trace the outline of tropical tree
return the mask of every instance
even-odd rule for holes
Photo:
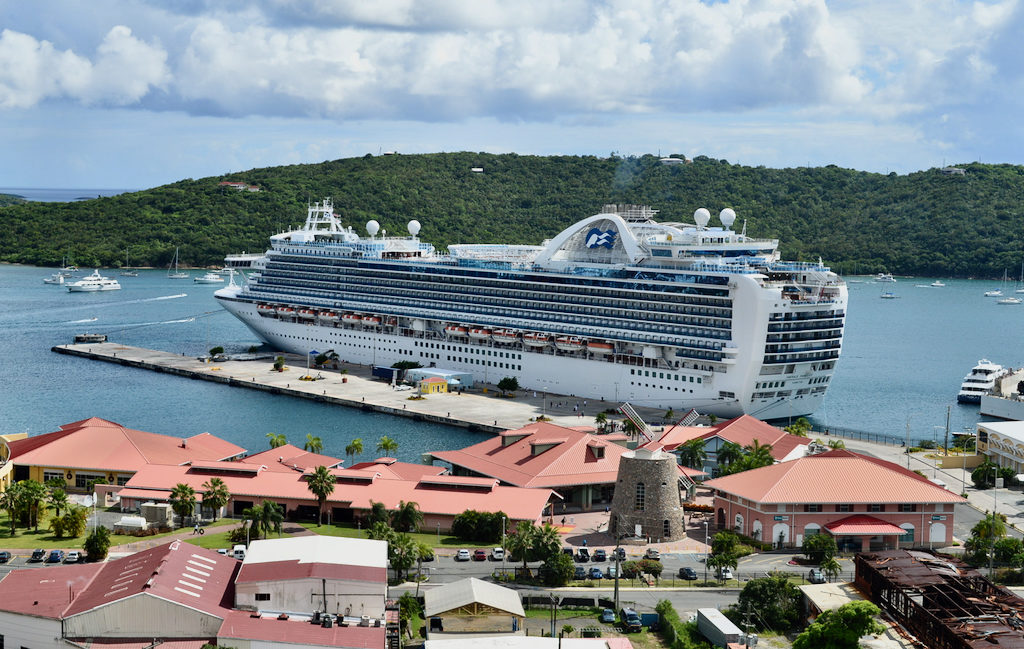
[[[711,548],[711,553],[715,555],[732,554],[737,554],[738,547],[740,544],[739,536],[734,532],[730,530],[723,530],[718,532],[712,537]]]
[[[261,505],[248,508],[243,511],[243,518],[247,520],[251,521],[250,528],[256,538],[264,537],[271,532],[281,533],[281,525],[284,519],[283,508],[272,500],[264,500]]]
[[[679,447],[679,455],[681,463],[685,466],[698,469],[702,468],[707,458],[706,445],[704,439],[696,438],[686,442]]]
[[[363,445],[363,440],[360,438],[354,438],[345,448],[346,456],[353,457],[362,454],[364,450]]]
[[[544,523],[542,526],[535,528],[532,548],[533,560],[545,561],[557,554],[561,554],[562,540],[560,535],[557,529],[548,523]]]
[[[377,521],[365,531],[365,534],[368,539],[388,541],[389,542],[394,539],[397,533],[393,530],[387,522],[383,521]]]
[[[54,516],[51,520],[50,526],[57,538],[61,538],[65,535],[71,538],[76,538],[82,535],[86,529],[88,516],[88,509],[77,505],[69,505],[65,510],[64,515],[59,517]]]
[[[741,446],[732,442],[724,442],[717,452],[717,461],[721,469],[730,466],[743,458],[743,450]]]
[[[393,528],[400,532],[415,532],[423,521],[423,515],[416,502],[411,502],[400,501],[398,506],[395,511],[391,513],[391,523]]]
[[[811,423],[804,417],[800,417],[794,422],[783,430],[789,433],[797,436],[806,437],[808,432],[812,429]]]
[[[768,629],[784,633],[796,628],[800,622],[802,610],[802,593],[783,573],[773,572],[765,577],[752,579],[745,584],[739,595],[737,609],[741,611],[757,611],[756,619],[760,629]]]
[[[827,445],[832,449],[845,449],[846,447],[845,442],[841,439],[830,439]]]
[[[507,396],[508,393],[513,393],[519,390],[519,384],[517,378],[513,377],[503,377],[497,384],[498,389],[500,390],[503,396]]]
[[[335,478],[326,466],[318,466],[307,480],[307,488],[317,498],[318,506],[318,527],[322,524],[323,511],[328,497],[332,494],[335,488]]]
[[[212,509],[215,521],[220,510],[229,502],[231,494],[226,484],[221,478],[214,477],[201,485],[204,490],[202,500],[203,506]]]
[[[977,489],[987,489],[994,486],[999,467],[994,463],[989,460],[986,460],[971,472],[971,479]]]
[[[822,612],[809,627],[794,640],[792,649],[855,649],[859,646],[859,639],[864,635],[884,633],[885,628],[874,619],[880,612],[878,607],[865,599],[844,604],[836,609]]]
[[[840,575],[842,569],[840,562],[833,556],[824,560],[820,563],[820,567],[829,582],[836,578]]]
[[[568,585],[574,576],[575,566],[573,560],[566,553],[557,552],[546,560],[541,569],[540,574],[543,578],[545,585],[552,587],[562,587]]]
[[[19,504],[18,497],[15,487],[17,485],[12,485],[7,490],[0,492],[0,509],[6,512],[9,518],[10,530],[10,536],[15,536],[16,532],[16,515]]]
[[[623,420],[623,430],[627,435],[632,436],[639,434],[639,428],[631,419],[627,418]]]
[[[398,599],[400,628],[403,633],[410,634],[410,623],[412,619],[422,614],[423,610],[416,596],[406,590]]]
[[[988,513],[972,528],[971,532],[972,536],[986,541],[989,543],[993,543],[1006,535],[1006,523],[1002,516],[992,513]]]
[[[386,435],[379,439],[376,449],[378,452],[382,452],[388,455],[392,454],[398,450],[399,446],[398,442]]]
[[[388,523],[390,516],[384,503],[380,502],[375,502],[371,500],[370,503],[371,506],[366,518],[366,522],[367,526],[372,526],[378,522]]]
[[[46,511],[46,501],[48,494],[46,487],[38,481],[27,479],[19,482],[20,488],[19,494],[22,506],[29,516],[29,524],[38,532],[40,515]]]
[[[191,516],[194,511],[196,503],[196,496],[195,491],[190,485],[183,483],[178,483],[172,490],[169,497],[169,502],[173,510],[181,519],[181,524],[183,527],[186,516]]]
[[[804,536],[802,543],[802,551],[809,561],[820,565],[825,561],[836,556],[838,549],[834,537],[828,534],[809,534]]]
[[[312,453],[321,453],[323,449],[323,443],[321,437],[306,433],[306,441],[303,448]]]
[[[606,428],[608,422],[608,418],[606,412],[599,412],[595,417],[595,423],[597,427],[600,432],[604,432]]]
[[[54,510],[54,518],[59,518],[61,511],[66,511],[71,504],[66,491],[62,488],[57,487],[50,490],[47,496],[47,505]]]
[[[706,562],[707,567],[714,570],[717,578],[722,581],[721,572],[727,568],[735,570],[739,562],[734,554],[712,554],[707,557]]]
[[[417,542],[408,534],[404,533],[398,533],[392,540],[388,542],[388,549],[389,561],[396,574],[396,578],[401,579],[403,573],[408,574],[408,570],[418,561],[419,555]]]
[[[505,549],[513,556],[522,560],[523,564],[523,576],[529,575],[529,571],[528,562],[531,558],[531,554],[538,528],[532,523],[528,521],[520,521],[512,532],[506,536],[505,543]]]
[[[106,527],[102,526],[97,526],[84,542],[84,547],[88,561],[93,562],[103,561],[107,556],[110,545],[110,534]]]
[[[269,441],[270,448],[278,448],[283,446],[288,443],[285,434],[271,433],[265,434]]]
[[[775,458],[771,455],[772,447],[770,444],[762,444],[755,438],[750,445],[743,447],[746,454],[744,459],[748,469],[752,469],[771,465],[775,463]]]

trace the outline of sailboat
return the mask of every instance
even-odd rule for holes
[[[175,252],[172,264],[173,266],[173,273],[169,267],[168,278],[175,279],[185,279],[189,278],[189,274],[185,272],[179,272],[178,266],[179,258],[179,249],[177,246]]]
[[[997,300],[997,304],[1006,305],[1011,305],[1020,304],[1024,302],[1021,298],[1010,296],[1006,296],[1008,297],[1003,297]],[[1004,269],[1003,286],[1005,287],[1007,280],[1007,274]],[[999,294],[1002,294],[1001,290]]]
[[[1021,271],[1021,275],[1016,288],[1015,293],[1024,294],[1024,262],[1022,262]]]
[[[129,268],[129,260],[128,256],[130,251],[126,248],[126,264],[120,275],[124,277],[138,277],[138,272]]]

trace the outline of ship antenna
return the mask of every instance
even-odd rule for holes
[[[743,237],[746,237],[746,233],[747,221],[748,220],[744,219],[743,227],[741,233]]]

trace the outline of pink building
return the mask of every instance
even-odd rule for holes
[[[845,450],[837,450],[710,480],[704,484],[714,490],[715,526],[719,529],[733,529],[744,535],[769,542],[778,547],[799,547],[807,535],[822,533],[832,534],[842,551],[864,551],[906,546],[940,547],[951,543],[955,506],[965,499],[894,463]]]

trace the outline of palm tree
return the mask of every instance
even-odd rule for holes
[[[319,527],[322,523],[323,510],[328,497],[335,490],[335,478],[325,466],[318,466],[313,473],[307,480],[307,487],[317,498],[319,512],[318,525]]]
[[[47,510],[46,501],[48,494],[46,487],[38,481],[28,479],[20,482],[21,487],[20,498],[23,511],[27,511],[29,515],[29,523],[38,532],[39,516]]]
[[[548,523],[545,523],[541,526],[535,528],[532,549],[534,557],[539,560],[545,561],[561,551],[562,539],[557,529]]]
[[[267,433],[266,436],[269,441],[270,448],[278,448],[283,446],[288,443],[285,434]]]
[[[303,448],[312,453],[321,453],[323,449],[323,444],[320,437],[307,434],[306,437],[306,442]]]
[[[382,452],[389,455],[392,454],[398,450],[399,446],[398,442],[385,435],[379,439],[376,449],[378,452]]]
[[[828,558],[821,562],[820,567],[822,571],[826,576],[829,582],[830,582],[841,573],[841,566],[838,560],[834,556]]]
[[[972,535],[986,542],[987,545],[991,545],[997,540],[1006,536],[1006,525],[1003,518],[993,513],[986,513],[985,517],[978,522],[971,530]]]
[[[597,426],[599,431],[604,432],[607,425],[608,419],[607,415],[603,412],[599,412],[595,417],[595,423]]]
[[[361,438],[354,438],[345,448],[346,456],[353,457],[362,454],[364,450],[363,446],[363,442]]]
[[[251,526],[250,528],[258,539],[261,535],[265,538],[269,532],[274,531],[280,535],[281,531],[281,524],[283,521],[283,514],[282,507],[273,501],[269,500],[264,500],[260,506],[247,508],[243,513],[243,518],[251,521]]]
[[[828,447],[832,449],[844,449],[846,448],[844,440],[838,439],[832,439],[828,441]]]
[[[201,485],[204,490],[202,501],[203,506],[211,508],[213,511],[214,520],[216,520],[219,512],[230,500],[230,493],[226,484],[221,478],[214,477]]]
[[[771,454],[772,447],[770,444],[764,445],[760,443],[757,439],[754,439],[751,444],[743,448],[747,452],[746,463],[748,468],[751,469],[770,465],[776,463]]]
[[[371,507],[366,520],[368,526],[371,526],[378,522],[388,523],[389,515],[386,507],[383,502],[376,502],[370,500]]]
[[[740,460],[743,456],[743,450],[741,446],[732,442],[725,442],[719,449],[717,453],[717,461],[720,467],[728,466]]]
[[[707,458],[707,454],[705,448],[705,440],[698,438],[687,441],[679,447],[679,455],[681,463],[685,466],[692,468],[698,469],[702,468]]]
[[[419,550],[417,542],[409,535],[404,533],[399,533],[392,540],[388,542],[388,549],[389,561],[396,574],[396,578],[400,579],[403,572],[407,574],[409,569],[417,562],[419,555]]]
[[[512,532],[506,536],[505,543],[505,549],[513,555],[519,557],[523,562],[523,576],[529,575],[528,562],[531,557],[532,550],[534,546],[534,539],[537,533],[537,527],[532,523],[528,521],[520,521]]]
[[[178,483],[172,490],[169,497],[169,501],[173,511],[181,517],[181,526],[184,526],[185,518],[193,513],[196,503],[196,498],[195,491],[190,485],[183,483]]]
[[[10,486],[6,491],[0,492],[0,509],[6,512],[9,518],[10,530],[10,537],[15,536],[16,531],[15,527],[16,521],[16,515],[19,503],[18,501],[17,484]]]
[[[391,523],[393,528],[400,532],[416,532],[423,519],[423,515],[420,511],[416,502],[408,502],[400,501],[398,506],[391,516]]]
[[[47,496],[47,503],[54,511],[54,518],[59,518],[62,510],[64,511],[68,510],[71,504],[66,492],[63,488],[53,488]]]

